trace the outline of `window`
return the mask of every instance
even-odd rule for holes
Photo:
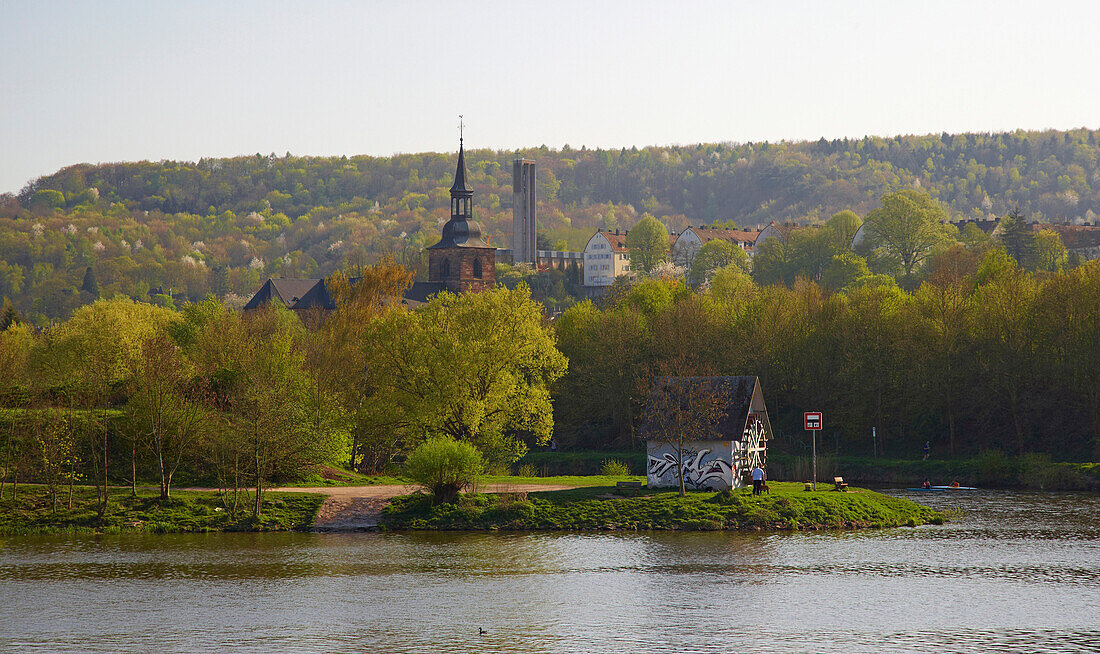
[[[482,279],[482,264],[480,259],[475,258],[473,262],[473,276],[478,279]]]
[[[441,263],[441,276],[446,277],[450,276],[450,268],[449,259],[444,258]]]

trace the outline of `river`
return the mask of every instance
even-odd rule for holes
[[[1100,495],[990,491],[921,494],[894,492],[960,513],[947,525],[851,532],[759,534],[710,533],[422,533],[153,535],[8,537],[0,540],[0,651],[445,652],[1100,652]]]

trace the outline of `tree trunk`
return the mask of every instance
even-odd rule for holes
[[[136,459],[137,439],[135,438],[132,443],[132,461],[131,496],[135,497],[137,496],[136,487]]]
[[[261,467],[259,451],[257,450],[255,457],[255,476],[256,484],[253,517],[257,519],[259,518],[262,506],[262,502],[261,498],[262,488]]]
[[[70,469],[68,491],[68,509],[72,511],[73,505],[73,490],[75,474],[75,457],[70,457]]]
[[[677,448],[677,466],[679,482],[679,491],[680,497],[686,497],[686,489],[684,477],[682,456],[683,454],[683,444],[681,441]]]

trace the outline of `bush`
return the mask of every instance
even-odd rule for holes
[[[538,477],[537,471],[534,465],[530,464],[521,464],[518,469],[518,477]]]
[[[627,476],[630,474],[628,466],[622,461],[614,459],[605,459],[601,464],[601,474],[605,476]]]
[[[485,463],[480,451],[471,444],[454,440],[449,437],[436,437],[428,440],[415,449],[405,463],[406,475],[431,493],[435,504],[454,502],[460,491],[474,482],[476,478],[484,469]]]

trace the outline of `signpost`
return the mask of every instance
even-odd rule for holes
[[[816,432],[822,429],[822,412],[804,412],[804,425],[806,430],[811,431],[812,437],[812,458],[813,490],[816,491]]]

